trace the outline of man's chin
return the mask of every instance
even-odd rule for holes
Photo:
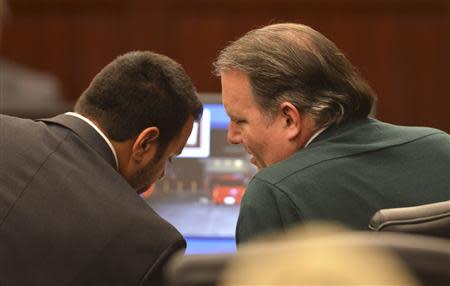
[[[135,191],[139,194],[141,194],[148,190],[150,186],[143,186],[145,187],[135,188]]]
[[[262,169],[262,167],[253,156],[250,160],[250,163],[254,165],[258,170]]]

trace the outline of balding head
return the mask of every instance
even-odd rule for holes
[[[227,70],[240,70],[247,74],[251,83],[255,100],[268,114],[275,114],[280,104],[287,101],[295,105],[300,112],[308,114],[313,118],[318,128],[339,124],[365,117],[369,114],[375,98],[375,94],[334,43],[317,31],[305,25],[289,23],[271,25],[257,29],[251,31],[222,50],[215,64],[216,72],[219,76]]]

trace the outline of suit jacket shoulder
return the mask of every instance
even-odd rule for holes
[[[179,232],[151,209],[128,184],[115,169],[108,158],[95,141],[58,122],[38,121],[1,116],[0,120],[0,155],[2,159],[0,163],[0,254],[0,284],[11,285],[26,284],[55,285],[136,285],[160,278],[161,264],[174,252],[185,247],[185,242]],[[81,129],[90,128],[78,119],[72,118]]]
[[[322,163],[343,157],[355,156],[361,154],[408,144],[415,143],[411,145],[423,146],[436,151],[443,155],[450,152],[450,136],[446,133],[437,129],[425,127],[409,127],[393,125],[369,118],[355,122],[339,127],[331,127],[320,135],[306,148],[300,150],[289,158],[259,172],[256,177],[274,184],[295,173]]]
[[[237,236],[241,242],[263,232],[283,229],[292,224],[314,220],[336,221],[356,229],[366,229],[371,216],[379,209],[384,208],[408,206],[428,203],[450,199],[450,178],[447,173],[450,168],[450,137],[444,132],[432,128],[404,127],[387,124],[371,119],[366,119],[343,126],[331,128],[325,131],[307,147],[294,154],[289,158],[262,170],[255,175],[248,185],[241,206],[238,221]]]

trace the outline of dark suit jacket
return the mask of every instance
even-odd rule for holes
[[[294,154],[289,158],[262,170],[252,179],[248,186],[241,204],[236,233],[238,243],[246,241],[260,233],[282,230],[299,223],[316,220],[334,221],[355,229],[366,230],[371,217],[378,209],[411,206],[441,201],[450,200],[450,136],[442,131],[430,128],[404,127],[387,124],[373,119],[365,119],[338,127],[331,127],[318,136],[310,145]]]
[[[0,115],[0,285],[159,285],[161,277],[161,267],[172,253],[185,247],[185,241],[176,229],[157,215],[137,194],[116,170],[113,155],[106,143],[95,130],[83,121],[73,116],[61,115],[46,121],[36,121]]]

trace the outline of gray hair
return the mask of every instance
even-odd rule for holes
[[[248,74],[255,100],[268,115],[273,115],[281,103],[287,101],[292,103],[299,111],[309,114],[315,121],[317,128],[339,124],[368,116],[376,97],[375,93],[359,74],[333,42],[327,39],[324,35],[305,25],[289,23],[271,25],[250,31],[246,35],[231,43],[221,51],[218,58],[214,64],[216,75],[220,76],[222,72],[229,70],[240,70]]]

